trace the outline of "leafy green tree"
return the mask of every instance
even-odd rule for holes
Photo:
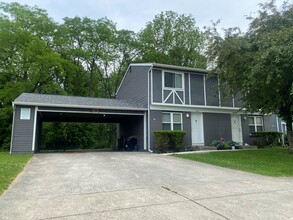
[[[1,124],[0,133],[1,139],[0,144],[9,145],[11,126],[7,126],[12,122],[12,108],[11,104],[13,100],[23,92],[56,93],[62,93],[63,69],[63,60],[60,55],[51,49],[52,41],[56,25],[48,16],[44,10],[35,7],[23,6],[17,3],[1,3],[0,6],[0,92],[0,116]]]
[[[214,35],[213,42],[210,46],[211,56],[216,65],[216,71],[227,85],[231,92],[241,92],[244,104],[244,108],[251,112],[274,113],[281,117],[287,124],[288,137],[290,145],[290,152],[293,152],[293,138],[292,127],[293,105],[293,41],[293,5],[283,4],[283,8],[279,10],[275,4],[275,0],[262,5],[256,17],[251,19],[249,30],[245,33],[241,33],[237,28],[226,30],[225,37],[220,39],[219,34]]]
[[[146,26],[139,34],[141,45],[141,60],[144,62],[153,62],[177,65],[183,66],[203,68],[206,67],[206,60],[203,54],[203,35],[198,28],[194,19],[191,15],[180,15],[172,11],[165,11],[156,16],[152,22],[148,22]]]

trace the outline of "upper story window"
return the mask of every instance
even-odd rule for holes
[[[163,130],[182,130],[182,114],[180,113],[169,113],[164,112],[162,116],[162,125]]]
[[[184,74],[175,72],[163,71],[163,86],[162,90],[163,90],[162,94],[163,98],[162,96],[163,103],[174,104],[183,104],[185,103],[184,84]]]
[[[164,75],[164,80],[165,84],[164,86],[169,88],[173,88],[182,89],[182,83],[183,85],[182,81],[183,79],[182,74],[173,73],[169,72],[165,72]]]
[[[248,116],[249,122],[249,131],[250,133],[259,131],[263,131],[263,117],[261,116],[250,116],[249,118]]]

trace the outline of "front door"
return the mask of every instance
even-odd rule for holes
[[[232,136],[232,140],[242,145],[243,143],[242,134],[241,117],[241,116],[236,114],[232,114],[231,116],[231,120]]]
[[[191,114],[192,132],[192,145],[195,146],[204,146],[204,139],[203,122],[203,114],[201,113],[193,113]]]

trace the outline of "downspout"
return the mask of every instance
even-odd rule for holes
[[[14,102],[12,102],[13,116],[12,124],[11,137],[10,150],[10,154],[12,154],[12,149],[13,145],[12,147],[13,142],[14,130],[15,116],[15,107]]]
[[[151,65],[150,69],[148,71],[148,115],[147,113],[148,119],[148,144],[147,142],[148,147],[148,151],[152,153],[154,152],[150,149],[150,138],[151,134],[150,129],[150,107],[151,103],[150,98],[152,90],[151,92],[150,89],[150,81],[151,77],[150,76],[152,72],[153,65]]]

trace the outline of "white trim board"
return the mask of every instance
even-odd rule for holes
[[[244,114],[246,113],[238,108],[228,107],[218,107],[212,106],[192,105],[181,105],[167,104],[157,103],[153,103],[150,107],[151,110],[160,110],[165,111],[163,110],[174,111],[182,111],[197,112],[201,112],[220,113],[233,113]]]

